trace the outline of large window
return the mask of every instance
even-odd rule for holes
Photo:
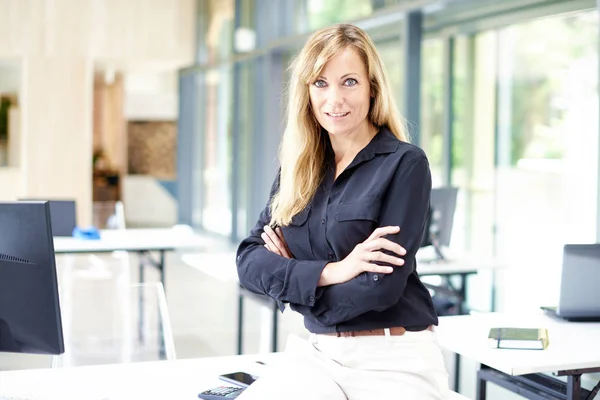
[[[531,278],[541,269],[553,269],[548,275],[554,278],[554,287],[558,287],[561,253],[563,243],[592,242],[595,238],[595,222],[598,143],[598,99],[597,95],[598,73],[598,21],[596,11],[561,17],[555,17],[506,28],[499,33],[498,115],[497,153],[498,157],[497,196],[498,251],[503,254],[519,254],[522,260],[537,267]]]
[[[400,4],[403,0],[299,0],[295,3],[297,8],[296,13],[298,17],[296,23],[296,32],[301,33],[309,32],[334,24],[358,20],[369,16],[374,12],[396,4]]]
[[[252,192],[251,182],[253,159],[253,149],[256,136],[254,130],[256,114],[255,102],[253,101],[255,88],[253,83],[256,76],[256,60],[250,60],[239,65],[240,72],[239,75],[240,82],[239,93],[239,107],[238,126],[239,132],[238,136],[239,144],[239,159],[237,163],[238,171],[238,189],[237,210],[238,214],[237,223],[237,237],[245,237],[255,222],[257,215],[249,215],[249,204]]]
[[[562,246],[566,243],[591,242],[595,240],[595,226],[598,159],[598,33],[597,12],[584,12],[576,14],[550,17],[457,39],[456,46],[454,103],[455,109],[452,181],[462,188],[457,217],[457,238],[463,247],[479,252],[494,253],[507,261],[509,268],[498,273],[499,306],[507,308],[552,304],[558,292]],[[517,291],[529,291],[529,300],[508,295]]]
[[[202,199],[201,222],[203,228],[209,231],[225,235],[230,235],[232,226],[231,204],[231,191],[232,143],[231,136],[232,120],[231,67],[224,66],[217,69],[208,70],[204,74],[203,103],[205,108],[204,113],[205,120],[200,122],[203,141],[203,161],[202,182],[200,195]]]
[[[400,37],[375,43],[385,68],[390,85],[392,88],[397,107],[401,110],[403,109],[403,72],[402,53],[403,46]]]
[[[422,47],[421,90],[421,120],[419,128],[420,138],[420,145],[426,152],[429,160],[432,176],[432,183],[434,187],[444,185],[443,179],[444,173],[442,160],[443,136],[444,98],[443,43],[442,39],[430,39],[423,42]]]

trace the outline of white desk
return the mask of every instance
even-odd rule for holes
[[[161,282],[165,288],[165,252],[186,249],[196,249],[203,248],[211,244],[210,240],[194,234],[190,227],[175,227],[173,228],[151,229],[100,230],[100,240],[87,240],[70,237],[54,237],[54,249],[56,254],[98,253],[118,251],[135,252],[140,256],[139,269],[141,283],[144,279],[144,256],[148,263],[159,270]],[[150,252],[159,252],[158,262],[150,257]]]
[[[600,323],[569,322],[547,316],[541,312],[529,314],[512,314],[490,313],[462,316],[442,317],[436,333],[441,346],[451,351],[474,360],[483,365],[478,374],[477,399],[485,400],[485,383],[490,381],[531,398],[539,399],[556,398],[579,399],[581,373],[600,372]],[[550,346],[545,350],[522,350],[494,349],[489,347],[487,341],[488,332],[491,327],[544,327],[548,329]],[[552,378],[524,374],[555,373],[562,376],[568,376],[567,386],[559,389],[565,390],[564,396],[546,397],[536,397],[536,385],[559,388]]]
[[[259,376],[281,363],[283,352],[255,355],[223,357],[108,365],[83,367],[0,372],[0,400],[4,397],[32,400],[154,400],[198,400],[197,394],[213,387],[231,385],[218,379],[219,374],[242,371]],[[467,398],[451,391],[447,400],[463,400]],[[256,362],[265,362],[264,366]]]
[[[272,354],[180,360],[65,368],[0,372],[0,396],[42,400],[128,400],[134,399],[149,400],[198,400],[197,394],[212,387],[228,384],[218,379],[219,374],[239,371],[243,371],[260,376],[266,369],[275,365],[282,354]],[[255,361],[264,361],[268,366],[261,366]]]

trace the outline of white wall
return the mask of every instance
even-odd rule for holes
[[[177,205],[176,201],[158,182],[155,178],[149,176],[137,175],[126,175],[123,181],[123,201],[125,209],[125,217],[127,226],[140,227],[171,227],[177,223]]]
[[[125,118],[128,120],[152,120],[173,121],[178,119],[178,78],[177,71],[173,70],[168,72],[158,73],[140,73],[132,72],[125,75]]]
[[[95,69],[109,67],[117,71],[167,71],[191,64],[193,60],[195,35],[195,0],[0,0],[0,59],[16,61],[21,64],[21,139],[20,182],[25,196],[72,197],[78,201],[78,219],[83,224],[91,224],[91,192],[93,77]],[[160,107],[169,110],[173,109],[171,98],[168,106]]]

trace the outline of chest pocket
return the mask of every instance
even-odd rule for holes
[[[381,200],[377,198],[366,198],[339,204],[336,209],[334,215],[337,222],[336,229],[338,231],[336,236],[345,238],[344,247],[348,247],[350,251],[359,243],[364,241],[376,229],[381,206]]]
[[[287,245],[296,259],[311,259],[314,257],[310,248],[309,231],[307,222],[310,211],[310,207],[308,207],[293,217],[290,225],[283,227],[282,229]]]
[[[364,220],[377,221],[379,214],[381,204],[381,200],[374,198],[368,198],[339,204],[335,214],[335,219],[339,222],[357,220]]]

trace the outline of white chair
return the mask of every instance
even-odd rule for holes
[[[121,289],[101,294],[102,298],[88,300],[85,304],[71,310],[75,315],[77,323],[70,325],[69,330],[65,332],[65,353],[55,358],[53,365],[59,367],[122,363],[161,360],[176,360],[176,355],[169,314],[163,286],[159,281],[150,283],[130,285],[127,291]]]

